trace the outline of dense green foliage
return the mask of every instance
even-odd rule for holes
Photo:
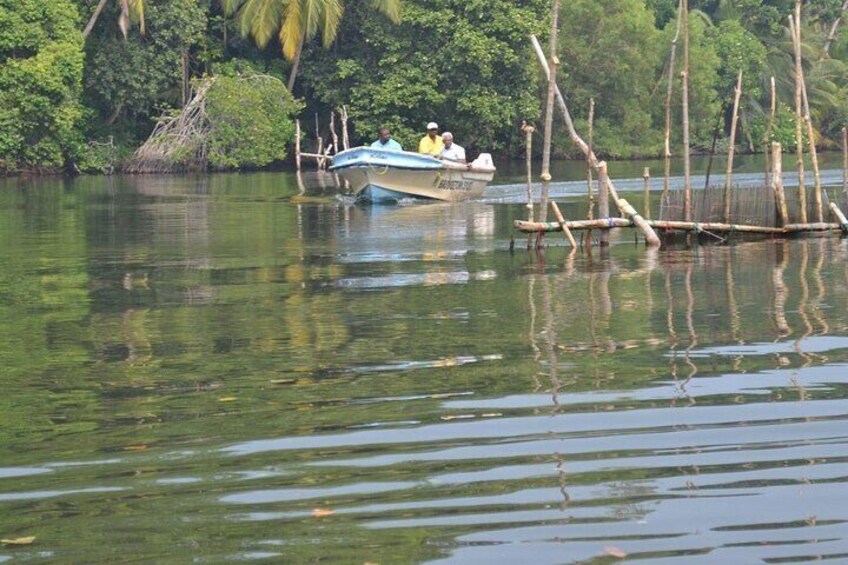
[[[58,168],[80,151],[83,139],[81,130],[83,107],[80,100],[83,71],[82,42],[76,8],[69,0],[46,2],[39,0],[0,0],[0,168],[7,170],[23,168]]]
[[[209,140],[209,165],[217,169],[264,166],[286,158],[286,148],[294,141],[295,132],[293,116],[301,108],[281,81],[264,75],[252,75],[244,78],[219,76],[206,97],[206,107],[211,125],[211,134]]]
[[[528,58],[527,34],[544,32],[543,20],[548,1],[539,0],[517,3],[505,0],[470,0],[459,4],[451,0],[421,0],[405,3],[401,26],[394,26],[381,19],[370,17],[368,6],[350,4],[339,43],[346,48],[329,51],[313,47],[304,55],[303,84],[309,98],[331,107],[348,104],[359,137],[375,136],[378,126],[387,125],[394,129],[396,138],[406,147],[416,147],[428,121],[437,121],[445,129],[451,130],[463,144],[498,150],[505,149],[514,136],[516,121],[522,118],[536,118],[539,114],[536,67]]]
[[[191,80],[245,66],[284,81],[297,79],[292,94],[302,102],[306,138],[313,138],[316,113],[321,134],[326,140],[329,111],[347,104],[353,143],[370,142],[379,126],[389,125],[406,148],[414,147],[426,122],[436,120],[466,147],[509,155],[520,154],[523,141],[516,126],[523,120],[540,123],[545,87],[526,36],[536,33],[544,44],[549,26],[550,0],[403,0],[398,21],[395,0],[352,2],[313,0],[286,4],[281,0],[144,0],[144,26],[136,14],[132,25],[120,26],[120,2],[107,2],[85,40],[80,32],[95,12],[96,0],[66,0],[51,2],[0,0],[0,164],[8,171],[72,166],[102,169],[101,143],[109,141],[109,154],[128,155],[146,139],[159,117],[179,109],[189,99]],[[558,79],[580,129],[585,132],[590,98],[595,100],[594,146],[606,156],[656,155],[661,152],[670,52],[677,25],[677,0],[573,0],[562,4]],[[738,140],[741,150],[761,151],[770,103],[770,76],[776,79],[780,112],[771,137],[793,148],[794,66],[787,27],[794,0],[691,0],[690,105],[694,150],[709,148],[717,134],[719,148],[726,145],[736,73],[743,70],[743,95]],[[848,118],[848,25],[834,25],[842,14],[842,0],[805,0],[803,16],[803,55],[812,116],[820,146],[836,146]],[[286,149],[261,147],[281,142],[245,115],[236,122],[249,133],[232,135],[253,143],[211,164],[215,167],[253,167],[280,160]],[[680,143],[680,67],[682,55],[679,44],[674,81],[672,144]],[[557,119],[554,150],[561,156],[575,154]],[[275,126],[287,140],[291,124]],[[330,14],[333,20],[319,22],[309,15]],[[231,108],[254,105],[244,100]],[[318,32],[325,41],[309,41]]]

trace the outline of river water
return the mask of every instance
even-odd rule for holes
[[[304,192],[290,173],[175,177],[126,177],[4,181],[0,192],[0,539],[0,563],[211,563],[251,561],[275,563],[504,563],[796,563],[818,560],[848,562],[848,245],[838,235],[648,251],[622,231],[608,251],[571,252],[551,233],[546,250],[528,253],[521,237],[511,252],[512,221],[525,216],[518,168],[481,201],[450,205],[350,206],[308,174]],[[582,201],[562,200],[565,216],[579,217]]]

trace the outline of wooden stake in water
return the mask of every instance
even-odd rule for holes
[[[724,221],[729,224],[731,217],[732,183],[732,174],[736,132],[738,120],[738,112],[742,89],[742,83],[743,73],[740,68],[738,75],[735,91],[734,102],[728,151],[724,191]]]
[[[296,168],[299,172],[301,169],[301,144],[300,146],[301,130],[300,121],[296,119],[295,124],[296,133],[295,131],[295,156]]]
[[[528,211],[528,221],[532,222],[534,217],[533,208],[532,177],[532,138],[535,128],[523,121],[521,129],[525,134],[525,149],[526,159],[527,181],[527,202],[526,207]],[[528,241],[527,245],[529,250],[532,244],[532,236],[528,236]]]
[[[789,224],[789,217],[783,184],[782,173],[782,148],[780,142],[772,142],[772,185],[776,200],[781,227]]]
[[[599,187],[598,210],[599,219],[608,219],[610,216],[609,201],[609,182],[607,170],[607,165],[604,161],[598,164],[597,169],[599,176]],[[600,246],[609,246],[609,230],[602,230],[600,238]]]
[[[651,179],[649,166],[643,169],[644,193],[644,206],[643,204],[644,216],[646,218],[650,218],[651,214],[650,199],[650,179]]]

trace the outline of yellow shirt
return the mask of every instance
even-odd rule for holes
[[[418,153],[427,154],[435,156],[439,155],[444,147],[444,144],[441,136],[436,136],[435,140],[432,140],[428,134],[421,139],[419,144]]]

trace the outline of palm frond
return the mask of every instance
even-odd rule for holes
[[[401,16],[401,7],[402,3],[401,0],[372,0],[372,7],[379,12],[384,14],[392,23],[397,24],[400,22]]]
[[[284,19],[280,31],[279,37],[284,57],[290,61],[296,57],[299,46],[304,36],[303,15],[303,6],[300,0],[289,0],[285,8]]]
[[[334,40],[338,32],[339,27],[344,11],[344,7],[339,0],[324,0],[323,5],[322,23],[323,33],[323,44],[325,48],[329,47]]]

